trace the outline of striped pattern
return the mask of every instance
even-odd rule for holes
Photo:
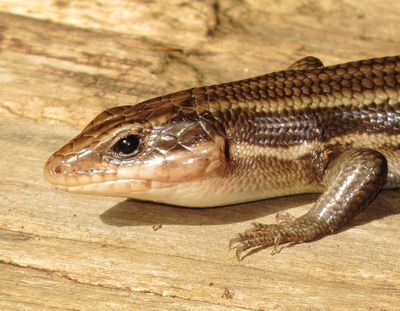
[[[227,185],[208,195],[215,205],[227,204],[261,198],[303,192],[320,191],[325,168],[338,153],[349,148],[373,148],[386,155],[389,165],[390,187],[397,186],[399,173],[400,115],[400,56],[394,56],[353,62],[325,67],[317,58],[309,57],[299,60],[287,70],[239,81],[185,90],[145,101],[133,106],[115,107],[104,112],[94,119],[81,134],[58,151],[54,157],[64,162],[80,155],[84,151],[93,150],[102,160],[100,173],[108,163],[117,171],[116,164],[126,167],[125,160],[115,159],[107,151],[117,138],[127,132],[144,136],[143,154],[138,155],[131,165],[148,161],[145,155],[154,154],[164,155],[162,162],[167,163],[165,156],[172,157],[175,150],[191,152],[199,144],[215,141],[217,136],[226,141],[224,147],[218,142],[218,148],[224,148],[226,163],[218,172],[217,176],[205,176],[185,183],[184,187],[204,187],[204,183],[219,185]],[[177,142],[184,141],[184,147],[174,148],[162,141],[164,128],[174,128],[167,133]],[[95,159],[84,164],[96,166]],[[191,133],[181,129],[192,128]],[[198,188],[192,191],[205,192]]]

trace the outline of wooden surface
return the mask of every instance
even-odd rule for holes
[[[114,198],[75,195],[57,191],[42,179],[42,167],[48,156],[71,137],[98,113],[107,107],[128,104],[191,86],[239,79],[287,67],[298,58],[308,55],[319,56],[326,64],[400,53],[400,2],[396,0],[378,1],[238,1],[138,1],[1,0],[0,5],[0,310],[90,309],[145,310],[341,310],[345,309],[400,310],[400,191],[386,191],[360,216],[340,233],[315,242],[284,249],[281,254],[271,257],[268,250],[257,253],[238,263],[227,247],[229,239],[252,221],[273,222],[275,213],[285,209],[296,215],[306,212],[317,195],[296,196],[215,209],[193,210]]]

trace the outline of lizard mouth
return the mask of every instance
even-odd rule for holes
[[[123,196],[130,197],[136,193],[144,193],[153,190],[172,187],[177,184],[175,182],[161,181],[145,179],[131,178],[121,177],[117,170],[110,171],[103,169],[80,171],[75,168],[74,171],[62,171],[58,174],[54,174],[54,170],[45,167],[44,175],[46,180],[52,183],[56,188],[64,191],[82,194],[95,194],[113,196]]]
[[[207,174],[207,170],[214,170],[221,165],[219,158],[211,162],[209,159],[193,160],[189,169],[183,169],[178,167],[159,165],[155,163],[129,166],[120,166],[109,163],[103,163],[95,159],[86,158],[75,162],[73,156],[52,155],[46,163],[44,167],[44,176],[47,181],[51,183],[58,189],[74,193],[116,196],[135,197],[139,194],[152,192],[167,188],[172,188],[179,183],[186,182],[195,179],[203,178]]]
[[[63,189],[68,189],[74,187],[91,185],[92,184],[101,184],[107,182],[114,181],[117,177],[117,170],[104,167],[99,167],[93,168],[96,161],[92,160],[81,161],[78,164],[77,156],[71,155],[67,157],[55,154],[49,158],[44,167],[44,178],[58,188]]]
[[[70,192],[79,193],[98,194],[120,196],[137,192],[143,192],[158,188],[168,187],[176,183],[158,181],[140,178],[131,178],[134,172],[132,169],[130,173],[120,168],[100,167],[93,169],[85,169],[77,163],[69,163],[62,157],[56,156],[52,156],[47,162],[44,168],[44,175],[45,179],[54,185],[58,189]],[[93,167],[92,163],[89,167]]]
[[[100,182],[95,182],[83,184],[75,185],[55,185],[55,188],[70,192],[85,194],[89,194],[93,193],[105,195],[122,196],[130,193],[145,192],[153,189],[155,185],[152,181],[146,180],[126,179],[128,180],[116,180]]]

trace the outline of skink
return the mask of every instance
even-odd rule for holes
[[[258,247],[272,246],[275,252],[279,245],[312,241],[337,231],[372,202],[382,188],[400,188],[400,55],[359,61],[325,67],[316,57],[304,57],[285,70],[239,81],[189,89],[148,100],[132,106],[120,106],[106,110],[89,123],[82,132],[50,157],[44,168],[45,178],[57,187],[71,192],[120,196],[190,207],[205,207],[227,205],[286,195],[320,192],[320,197],[306,214],[297,218],[285,213],[277,214],[277,224],[252,223],[248,229],[231,240],[229,245],[235,249],[239,260],[243,252]]]

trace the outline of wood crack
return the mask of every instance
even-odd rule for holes
[[[129,286],[121,287],[110,285],[105,285],[107,284],[85,282],[73,277],[66,273],[62,271],[49,269],[38,267],[31,265],[26,265],[22,264],[9,260],[0,259],[0,264],[9,265],[17,268],[28,269],[39,272],[44,273],[51,277],[59,277],[80,285],[84,285],[96,287],[110,290],[128,292],[140,294],[151,294],[149,295],[165,298],[178,299],[190,302],[208,303],[208,304],[224,306],[229,306],[241,308],[243,310],[258,310],[253,308],[247,308],[240,306],[228,305],[215,302],[211,302],[195,299],[191,299],[173,294],[169,294],[157,292],[149,289],[139,290],[135,290]]]

